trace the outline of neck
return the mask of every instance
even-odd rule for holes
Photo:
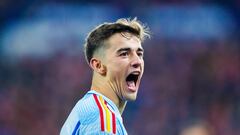
[[[117,107],[120,113],[122,114],[125,108],[127,101],[125,101],[119,98],[117,94],[115,93],[114,89],[107,84],[108,83],[103,83],[103,79],[95,79],[93,78],[91,89],[92,90],[94,90],[102,94],[108,98],[112,101],[114,102],[114,103]]]

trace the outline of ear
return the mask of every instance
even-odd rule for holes
[[[106,74],[106,67],[107,66],[103,65],[102,61],[96,58],[92,58],[90,61],[90,63],[89,63],[91,68],[96,72],[100,74],[105,76]]]

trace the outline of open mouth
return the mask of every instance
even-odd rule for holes
[[[126,79],[127,84],[129,89],[135,90],[136,88],[136,84],[138,80],[140,73],[141,72],[133,72],[129,74]]]

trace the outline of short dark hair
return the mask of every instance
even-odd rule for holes
[[[149,35],[148,28],[145,26],[141,24],[142,23],[135,18],[131,20],[129,19],[120,19],[113,23],[105,23],[98,26],[89,33],[86,39],[86,42],[84,46],[85,57],[88,63],[89,63],[97,49],[104,45],[104,41],[105,41],[109,38],[116,33],[127,32],[128,32],[136,36],[142,41],[146,38],[144,37],[150,37]]]

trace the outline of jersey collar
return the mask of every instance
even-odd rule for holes
[[[115,103],[111,100],[102,94],[94,90],[91,90],[86,93],[88,94],[95,94],[103,97],[104,99],[104,101],[105,99],[111,108],[112,109],[113,109],[117,116],[118,117],[122,119],[121,115]]]

